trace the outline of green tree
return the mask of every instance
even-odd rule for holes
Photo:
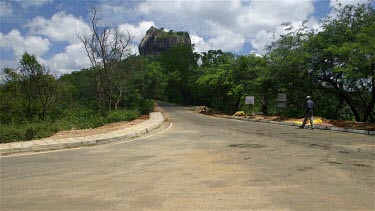
[[[344,107],[341,105],[344,103],[348,105],[356,121],[368,121],[370,116],[375,120],[374,105],[375,107],[375,80],[374,82],[375,71],[375,9],[369,4],[360,4],[356,5],[347,5],[337,9],[337,17],[333,18],[327,18],[324,22],[323,27],[323,31],[311,36],[306,44],[305,48],[311,56],[309,70],[315,82],[319,87],[335,96],[339,99],[337,110]]]
[[[192,81],[197,65],[196,56],[193,52],[193,46],[183,45],[178,45],[170,48],[165,52],[163,52],[161,59],[161,63],[164,71],[168,78],[167,93],[168,99],[179,103],[188,104],[190,103],[192,98],[191,93],[191,87],[194,81]]]
[[[153,61],[147,61],[147,76],[146,74],[145,79],[147,82],[147,91],[145,94],[146,98],[150,99],[165,100],[166,100],[165,95],[165,91],[167,86],[168,80],[167,76],[164,71],[162,66],[159,62]]]
[[[90,25],[90,31],[85,34],[78,35],[85,48],[88,57],[95,72],[96,85],[98,105],[104,114],[108,110],[116,110],[121,100],[124,99],[124,87],[126,86],[130,71],[122,69],[122,61],[127,58],[130,54],[131,43],[132,37],[129,32],[126,34],[122,32],[119,28],[105,26],[102,22],[102,18],[99,14],[99,9],[94,7],[89,9],[91,27]]]
[[[303,106],[302,106],[306,95],[314,95],[314,86],[307,70],[309,55],[302,47],[307,40],[309,32],[308,33],[305,21],[301,26],[295,28],[289,23],[281,24],[284,26],[287,33],[281,36],[275,41],[271,45],[267,46],[268,52],[265,57],[266,57],[268,65],[268,71],[263,75],[261,80],[265,82],[269,86],[272,91],[271,97],[275,99],[278,93],[287,93],[287,108],[283,110],[284,114],[290,116],[295,116],[301,113]],[[264,85],[260,87],[265,88]]]
[[[19,119],[33,120],[35,118],[39,118],[43,119],[55,109],[59,98],[61,94],[61,88],[55,77],[51,75],[47,69],[38,62],[35,56],[27,53],[24,53],[20,61],[18,69],[5,68],[4,72],[6,79],[6,84],[1,87],[4,98],[10,100],[2,103],[2,109],[6,112],[19,115]]]
[[[90,68],[91,69],[83,69],[79,71],[75,71],[69,74],[65,74],[61,76],[58,80],[62,85],[64,93],[61,100],[61,106],[64,110],[65,108],[69,109],[77,107],[87,107],[93,109],[98,109],[96,88],[95,74],[94,70]]]
[[[250,95],[255,97],[255,99],[262,99],[260,98],[268,96],[268,88],[261,86],[264,84],[261,77],[262,75],[266,74],[267,69],[266,62],[265,58],[257,56],[254,54],[244,56],[240,56],[236,58],[234,66],[230,75],[231,89],[228,94],[234,98],[234,104],[232,110],[236,111],[240,109],[241,101],[244,105],[244,96]],[[258,108],[258,103],[254,106]]]

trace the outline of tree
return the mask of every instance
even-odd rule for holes
[[[132,37],[128,31],[125,35],[118,27],[103,26],[102,19],[97,8],[94,7],[89,9],[91,15],[90,20],[91,22],[90,31],[83,34],[77,35],[85,47],[86,53],[91,62],[92,67],[95,71],[96,75],[96,82],[97,96],[99,107],[103,110],[108,110],[117,109],[121,99],[123,99],[124,87],[127,82],[127,78],[129,77],[130,71],[122,69],[121,62],[130,55]]]
[[[268,71],[265,72],[261,80],[265,82],[272,91],[272,98],[276,98],[277,93],[286,93],[288,97],[287,107],[284,114],[291,116],[297,116],[300,112],[306,95],[313,95],[315,88],[308,71],[308,63],[309,55],[302,47],[308,39],[309,32],[307,31],[306,22],[297,28],[295,28],[289,23],[281,24],[284,26],[287,33],[281,36],[270,45],[267,46],[268,52],[265,56],[268,64]],[[265,89],[264,85],[260,85]]]
[[[193,83],[192,79],[194,75],[194,72],[197,66],[196,56],[193,52],[193,46],[185,45],[178,45],[170,48],[165,52],[163,52],[161,59],[161,63],[166,75],[167,75],[168,79],[167,91],[170,91],[167,94],[169,98],[173,101],[181,103],[188,104],[192,97],[191,94],[191,86]]]
[[[202,63],[199,69],[199,77],[196,83],[200,90],[204,90],[203,95],[201,98],[206,100],[205,104],[210,107],[213,107],[227,113],[231,112],[233,106],[231,96],[227,93],[232,89],[233,85],[231,82],[231,73],[233,72],[234,66],[235,58],[234,54],[226,52],[222,52],[221,50],[212,50],[202,53],[201,59]]]
[[[254,54],[249,55],[237,57],[234,66],[230,75],[231,88],[228,94],[232,96],[235,100],[235,104],[233,106],[233,110],[236,111],[240,109],[241,100],[245,101],[244,100],[244,95],[251,95],[256,97],[256,99],[261,99],[261,97],[268,96],[268,87],[263,87],[264,82],[261,77],[262,75],[266,74],[266,61],[264,57],[259,57]]]
[[[66,108],[87,107],[95,110],[98,109],[98,105],[96,99],[95,70],[91,69],[83,69],[79,71],[75,71],[69,74],[65,74],[60,77],[59,81],[62,85],[64,93],[62,98],[61,107]]]
[[[35,117],[43,119],[54,109],[61,94],[61,88],[55,77],[51,75],[47,69],[38,62],[35,56],[27,53],[24,53],[20,61],[19,68],[15,69],[7,68],[3,70],[6,78],[6,83],[2,88],[5,97],[9,100],[3,104],[2,109],[3,109],[12,114],[16,114],[21,119],[33,120]]]
[[[323,23],[323,31],[312,35],[306,44],[305,48],[311,56],[310,63],[310,68],[314,81],[319,87],[336,96],[340,101],[338,108],[342,107],[343,101],[349,106],[356,121],[368,121],[371,115],[374,121],[375,113],[374,111],[375,101],[375,11],[370,4],[360,4],[356,5],[348,5],[337,8],[337,18],[327,18]]]

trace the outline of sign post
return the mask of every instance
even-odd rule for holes
[[[255,97],[253,96],[246,96],[245,99],[245,104],[249,105],[247,107],[246,116],[247,116],[250,105],[252,105],[251,108],[253,107],[255,101]]]
[[[277,108],[286,108],[287,95],[284,93],[280,93],[279,95],[278,93],[277,102]]]

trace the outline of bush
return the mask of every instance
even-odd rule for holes
[[[148,114],[154,110],[154,102],[153,100],[145,99],[140,106],[139,111],[140,109],[141,114]]]
[[[109,123],[123,121],[130,121],[135,119],[139,117],[140,115],[138,111],[136,110],[117,110],[115,111],[111,111],[107,113],[107,115],[106,122]]]
[[[68,125],[64,127],[68,127],[70,129],[85,129],[98,127],[103,125],[106,123],[106,119],[98,112],[91,109],[85,108],[80,108],[78,109],[70,110],[66,112],[65,117],[61,120],[59,120],[64,122],[59,123],[63,125],[67,124]]]
[[[28,140],[45,138],[51,136],[55,133],[60,131],[74,129],[82,129],[93,128],[101,126],[107,123],[122,121],[130,121],[135,119],[139,117],[140,113],[136,110],[123,110],[111,111],[107,113],[105,117],[98,112],[87,108],[81,108],[79,109],[69,110],[64,113],[64,118],[53,121],[49,119],[43,120],[36,119],[31,122],[25,122],[22,124],[18,124],[14,123],[10,124],[0,124],[0,143],[6,143],[18,141],[24,141]],[[145,104],[149,106],[149,102]]]
[[[25,134],[22,129],[24,128],[19,127],[15,126],[17,125],[7,125],[1,124],[0,127],[0,143],[6,143],[14,141],[19,141],[24,140],[24,136],[23,135]]]
[[[5,143],[19,141],[23,141],[48,137],[52,135],[56,132],[51,121],[47,120],[46,121],[20,124],[0,124],[0,143]]]

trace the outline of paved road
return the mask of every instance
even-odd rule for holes
[[[76,149],[26,155],[1,157],[1,210],[222,210],[345,210],[375,210],[375,204],[375,170],[375,140],[372,136],[316,130],[302,130],[294,127],[214,118],[194,113],[183,108],[174,106],[164,106],[173,125],[168,129],[170,123],[166,123],[158,130],[138,140]]]

